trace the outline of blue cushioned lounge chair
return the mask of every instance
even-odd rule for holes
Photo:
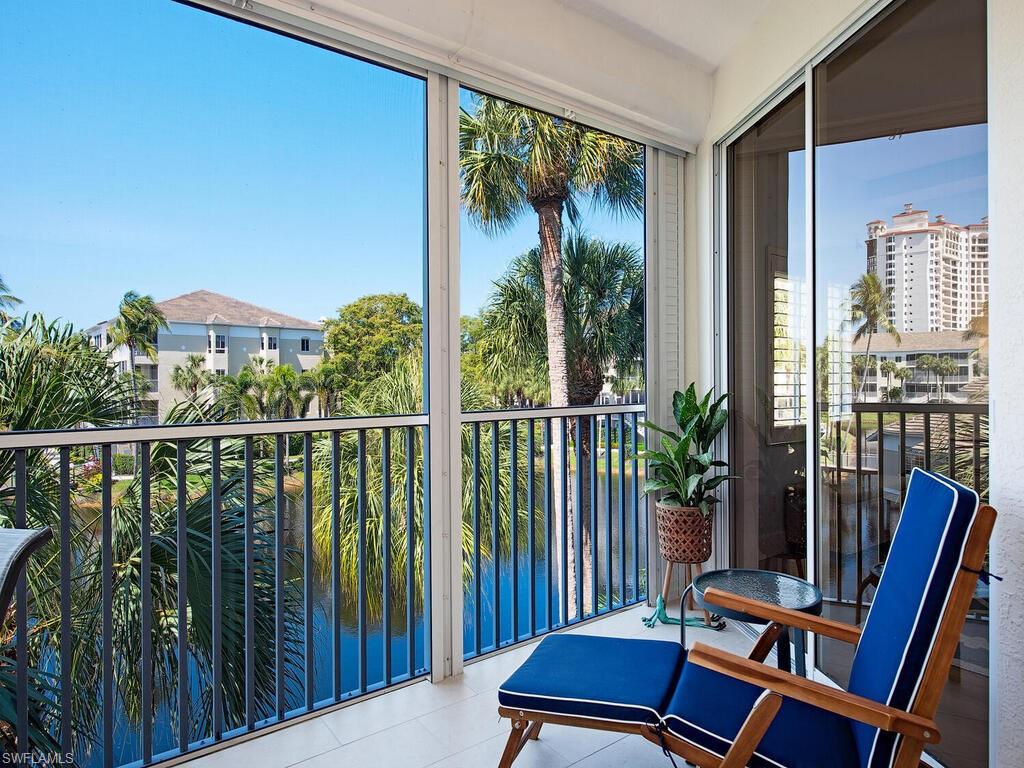
[[[918,766],[924,745],[940,741],[934,716],[983,563],[996,514],[970,490],[942,476],[914,469],[884,572],[863,629],[714,590],[707,591],[708,601],[770,621],[748,659],[698,643],[688,653],[675,642],[562,634],[545,637],[527,661],[499,688],[499,715],[512,720],[512,731],[498,768],[509,768],[529,740],[538,738],[544,722],[638,734],[701,768],[869,768]],[[844,691],[762,664],[783,626],[812,632],[856,646],[848,690]]]

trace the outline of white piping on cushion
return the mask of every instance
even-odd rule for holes
[[[926,597],[934,578],[938,563],[937,559],[933,564],[913,626],[902,654],[901,661],[886,700],[886,704],[891,706],[892,698],[903,671],[910,645],[919,624]],[[945,613],[956,579],[955,574],[946,593],[940,613],[940,620],[936,625],[910,699],[911,704],[916,697],[929,659],[933,651],[942,617]],[[936,474],[925,473],[929,478],[937,481],[953,492],[953,498],[939,547],[940,553],[946,542],[953,515],[959,499],[959,490]],[[869,767],[873,761],[881,730],[875,732],[867,763]],[[980,504],[978,496],[975,492],[975,508],[968,526],[968,533],[973,526]],[[914,466],[907,492],[908,496],[914,479],[919,472],[925,472],[918,467]],[[960,549],[958,563],[962,564],[967,541],[966,537]],[[897,751],[894,749],[889,761],[890,768],[894,762]],[[894,541],[899,531],[899,527],[903,520],[902,514],[893,537]],[[886,576],[884,567],[876,592],[881,588],[882,579]],[[870,610],[865,620],[865,630],[870,616]]]

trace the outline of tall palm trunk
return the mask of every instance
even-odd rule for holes
[[[541,254],[541,265],[544,283],[545,314],[550,392],[550,405],[555,408],[568,406],[568,373],[566,349],[566,323],[563,284],[562,249],[562,200],[549,200],[533,205],[538,217],[538,231]],[[568,545],[565,593],[570,606],[576,607],[576,614],[582,618],[581,607],[575,605],[576,586],[578,575],[575,569],[574,534],[574,515],[566,510],[566,537]],[[562,454],[559,440],[551,446],[554,467],[560,467],[568,458]],[[562,498],[561,474],[557,469],[554,473],[554,499]],[[556,541],[561,536],[559,516],[555,516],[556,524]],[[560,568],[560,551],[556,547],[556,567]],[[578,500],[574,500],[574,508],[578,508]],[[585,546],[584,553],[590,549]]]
[[[132,386],[132,391],[134,414],[135,425],[138,426],[139,422],[141,406],[136,375],[135,364],[135,345],[128,343],[129,359],[129,373]],[[137,467],[139,459],[139,454],[141,450],[141,445],[137,443],[133,446],[132,455],[132,471],[133,477],[137,472]]]
[[[864,358],[865,364],[864,370],[862,374],[857,400],[862,401],[866,384],[868,369],[871,363],[870,356],[870,351],[873,333],[867,333],[867,341]],[[876,373],[876,387],[877,385],[878,376]]]

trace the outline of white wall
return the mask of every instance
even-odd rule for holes
[[[988,0],[989,67],[989,178],[990,244],[995,257],[990,265],[990,404],[991,412],[990,449],[991,500],[999,515],[991,549],[991,569],[1005,580],[994,583],[992,603],[990,693],[990,766],[1021,765],[1024,760],[1024,596],[1024,416],[1024,405],[1020,393],[1020,381],[1024,379],[1024,272],[1024,222],[1019,205],[1024,193],[1024,106],[1021,89],[1024,78],[1024,8],[1019,0]]]
[[[711,103],[711,75],[700,66],[629,35],[625,31],[551,0],[435,0],[411,3],[406,0],[321,0],[315,3],[297,0],[255,0],[252,7],[270,6],[357,36],[362,40],[402,51],[441,68],[490,81],[561,107],[573,109],[580,118],[603,127],[619,126],[661,141],[668,147],[691,149],[702,138]]]

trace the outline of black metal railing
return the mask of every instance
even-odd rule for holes
[[[829,561],[821,564],[822,586],[829,600],[852,602],[873,565],[884,561],[906,494],[908,478],[915,466],[945,474],[972,488],[985,500],[988,494],[988,405],[973,403],[882,403],[854,404],[852,415],[831,422],[821,445],[822,486],[818,531],[829,539],[822,542],[821,551],[829,553]]]
[[[646,600],[648,564],[646,517],[642,491],[643,462],[637,458],[645,436],[639,424],[646,409],[641,403],[585,408],[463,413],[463,459],[464,657],[469,659],[598,615]]]
[[[109,767],[160,762],[429,672],[429,505],[425,494],[426,416],[415,415],[299,421],[0,434],[0,512],[17,527],[52,526],[56,538],[36,555],[18,586],[14,621],[0,653],[1,706],[17,713],[8,747],[17,752],[71,753],[77,765]],[[133,456],[131,478],[114,481],[113,464],[118,451]]]

